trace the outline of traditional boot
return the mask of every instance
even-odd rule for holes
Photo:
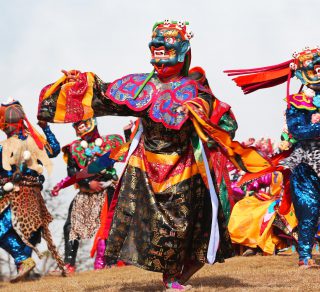
[[[24,260],[20,263],[19,262],[18,271],[18,275],[9,281],[12,283],[15,283],[21,280],[26,277],[29,273],[31,271],[34,269],[36,265],[33,259],[31,257]]]
[[[64,274],[65,272],[64,276],[69,276],[73,275],[76,271],[76,266],[74,265],[72,265],[68,263],[64,265]],[[52,276],[60,276],[62,273],[62,271],[58,268],[55,269],[49,272],[49,275]]]
[[[76,265],[75,265],[77,253],[79,245],[79,241],[78,240],[75,240],[71,241],[66,241],[65,244],[65,258],[64,260],[66,264],[65,266],[66,270],[66,274],[71,275],[75,273],[76,269]]]
[[[241,255],[245,257],[252,256],[253,256],[257,254],[257,250],[253,248],[249,248]]]
[[[99,270],[105,268],[106,264],[106,260],[104,255],[105,249],[105,240],[101,239],[99,239],[97,246],[97,252],[94,264],[94,268],[95,270]]]
[[[116,265],[118,267],[122,267],[127,266],[127,264],[121,260],[119,260]]]
[[[178,278],[174,276],[170,276],[163,274],[163,284],[167,292],[168,291],[173,291],[171,292],[178,291],[186,291],[192,289],[192,286],[190,285],[183,285],[179,283],[179,279]]]
[[[73,267],[71,264],[67,264],[65,265],[66,273],[67,275],[71,275],[75,273],[76,269],[76,268],[75,264]]]
[[[303,259],[305,260],[300,260],[298,264],[299,265],[299,269],[320,269],[320,265],[316,264],[314,260],[312,259]]]

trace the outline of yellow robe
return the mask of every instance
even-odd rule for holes
[[[232,211],[228,227],[229,232],[233,243],[242,245],[253,248],[261,248],[263,252],[270,254],[274,253],[276,246],[283,247],[283,241],[277,236],[273,232],[272,224],[277,214],[277,211],[271,213],[268,209],[272,203],[278,200],[281,189],[281,184],[282,180],[278,180],[280,182],[271,184],[269,194],[263,194],[265,198],[270,198],[264,201],[254,196],[246,197],[236,203]],[[297,220],[294,213],[293,207],[291,205],[291,210],[288,214],[283,216],[286,220],[291,229],[297,226]],[[260,234],[261,226],[265,216],[269,212],[270,219],[262,234]],[[272,183],[274,180],[272,174]]]

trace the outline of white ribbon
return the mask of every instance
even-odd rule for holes
[[[212,220],[210,237],[208,249],[207,254],[207,259],[210,264],[214,263],[216,257],[216,253],[218,249],[220,239],[218,221],[218,205],[219,207],[218,199],[213,182],[208,162],[203,145],[201,140],[199,139],[201,151],[205,167],[207,177],[212,207]],[[141,123],[137,132],[132,141],[129,149],[127,161],[131,158],[130,157],[137,147],[139,143],[141,136],[143,132],[143,128]]]
[[[213,264],[216,258],[216,254],[219,246],[220,237],[219,233],[218,218],[218,210],[219,204],[218,199],[213,182],[208,162],[203,145],[201,140],[199,139],[202,156],[205,167],[207,177],[212,207],[212,220],[210,237],[208,249],[207,254],[207,259],[209,264]]]

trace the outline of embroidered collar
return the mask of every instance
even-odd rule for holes
[[[147,82],[142,91],[136,98],[134,98],[135,94],[139,89],[147,78],[148,74],[131,74],[114,81],[108,88],[106,94],[111,100],[118,104],[125,105],[135,111],[142,111],[150,106],[149,114],[150,118],[156,122],[160,122],[165,126],[169,128],[179,130],[188,117],[184,112],[178,112],[177,109],[186,101],[196,98],[198,94],[198,86],[196,82],[188,77],[184,77],[178,80],[166,83],[161,82],[156,75],[153,75],[149,81]]]

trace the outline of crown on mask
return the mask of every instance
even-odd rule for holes
[[[153,32],[158,29],[171,29],[177,31],[184,40],[190,40],[194,36],[193,32],[187,29],[187,25],[189,25],[189,22],[187,21],[174,21],[167,19],[163,20],[165,21],[156,22],[154,25],[152,30]]]
[[[295,70],[300,67],[306,67],[311,60],[318,56],[320,57],[320,47],[319,46],[312,48],[308,47],[304,47],[306,48],[300,51],[301,52],[296,51],[292,54],[293,60],[294,61],[290,63],[290,68],[293,70]]]

